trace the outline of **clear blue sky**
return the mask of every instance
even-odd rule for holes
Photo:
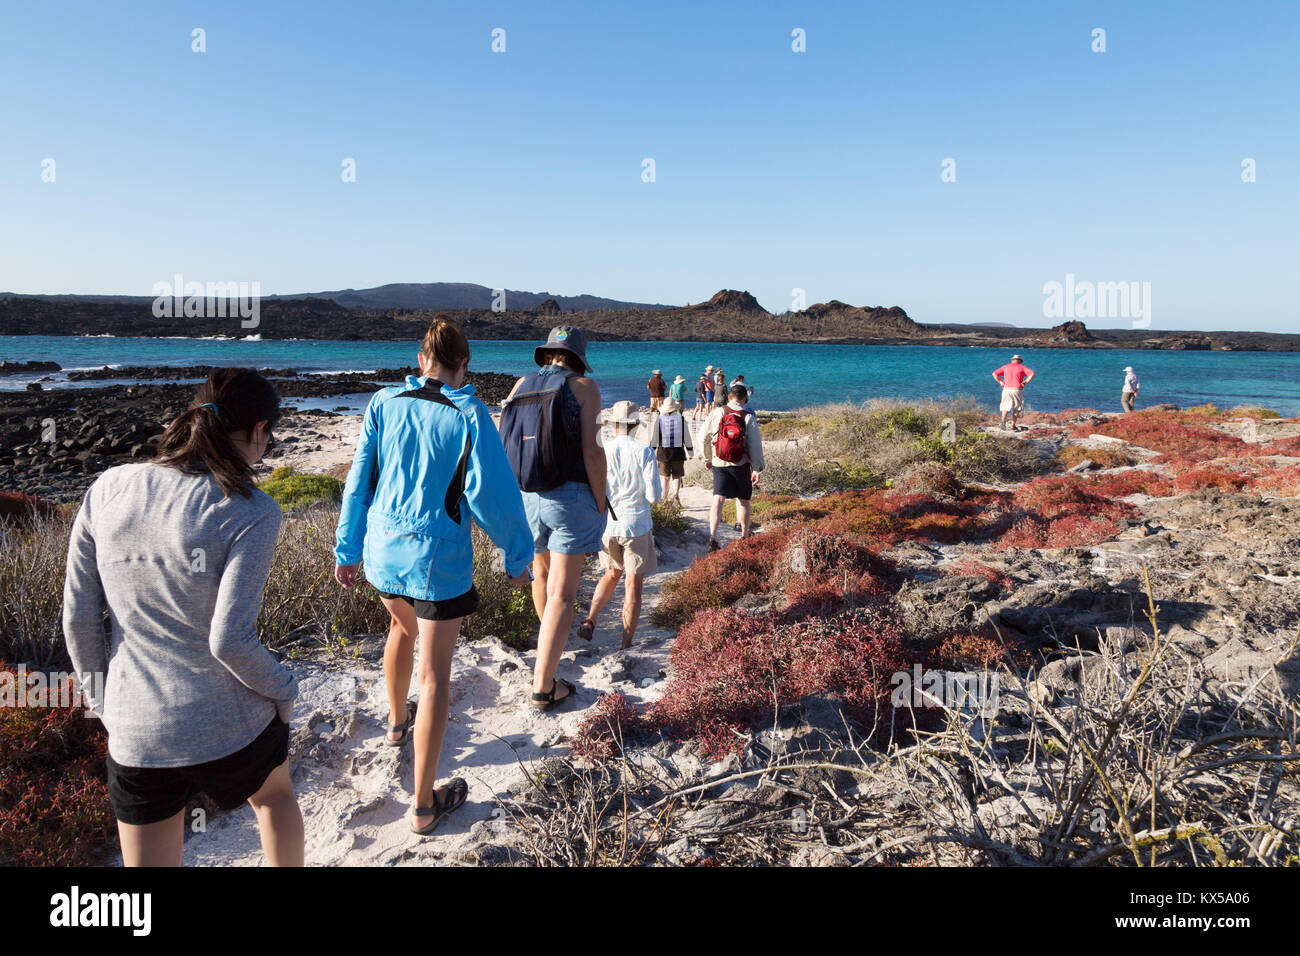
[[[1043,285],[1073,272],[1079,280],[1151,282],[1153,328],[1300,329],[1300,3],[1136,2],[677,3],[134,2],[5,3],[0,25],[0,291],[143,294],[178,271],[197,281],[259,280],[265,294],[426,281],[468,281],[496,287],[684,304],[726,287],[749,290],[774,312],[786,309],[797,286],[813,301],[902,306],[920,322],[1000,321],[1043,326]],[[206,29],[207,53],[191,53],[192,28]],[[340,181],[342,159],[356,159],[357,183]],[[506,53],[491,53],[491,30],[506,29]],[[656,160],[657,182],[641,182],[642,158]],[[1257,183],[1241,182],[1241,161],[1257,161]],[[1107,52],[1092,53],[1091,30],[1105,28]],[[791,52],[793,28],[806,30],[807,53]],[[41,183],[42,159],[55,159],[57,182]],[[941,162],[955,159],[957,182],[941,183]]]

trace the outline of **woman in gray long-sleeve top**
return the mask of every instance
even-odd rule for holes
[[[87,702],[108,730],[108,787],[126,865],[181,865],[185,807],[196,793],[205,792],[226,810],[248,801],[257,815],[264,852],[272,865],[302,865],[304,854],[303,823],[288,771],[288,728],[297,680],[258,640],[257,621],[281,520],[278,505],[253,485],[252,465],[266,452],[279,411],[278,395],[265,379],[248,369],[214,369],[188,409],[166,428],[155,461],[109,468],[88,490],[73,526],[67,564],[63,619],[65,638],[76,673],[104,675],[102,695]],[[106,610],[112,628],[107,636],[103,622]]]

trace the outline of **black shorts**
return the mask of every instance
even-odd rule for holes
[[[187,767],[165,768],[141,768],[123,767],[107,756],[107,787],[111,808],[118,821],[128,824],[145,825],[163,821],[184,810],[197,793],[206,793],[224,810],[234,809],[260,790],[270,774],[288,759],[289,727],[277,714],[257,738],[239,751],[213,761]]]
[[[719,495],[725,498],[734,498],[749,501],[752,496],[752,474],[751,465],[747,463],[742,465],[726,466],[712,466],[714,495]]]
[[[472,585],[469,591],[455,598],[431,601],[416,599],[403,595],[384,592],[378,592],[385,598],[392,600],[402,600],[413,606],[418,619],[434,621],[451,620],[469,615],[478,609],[480,601],[476,588]]]

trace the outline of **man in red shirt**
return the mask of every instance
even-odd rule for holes
[[[1024,365],[1020,355],[1013,355],[1010,362],[992,373],[994,378],[1002,385],[1002,396],[1000,407],[1003,428],[1008,429],[1008,418],[1012,430],[1017,429],[1017,419],[1023,411],[1024,406],[1023,387],[1036,376],[1033,370]]]

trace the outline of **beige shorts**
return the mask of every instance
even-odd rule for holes
[[[1024,411],[1024,403],[1023,388],[1007,388],[1003,387],[1000,410],[1003,414],[1012,413],[1018,414]]]
[[[614,568],[629,574],[649,574],[657,571],[657,558],[652,531],[636,537],[605,536],[602,541],[601,564],[603,569]]]

